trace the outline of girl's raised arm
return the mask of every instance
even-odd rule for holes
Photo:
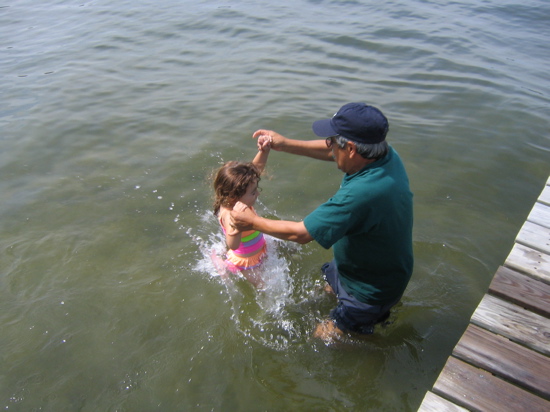
[[[268,157],[271,147],[270,148],[271,138],[268,136],[258,136],[258,144],[259,150],[252,162],[262,173],[266,165]]]

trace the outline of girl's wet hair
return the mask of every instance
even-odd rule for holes
[[[226,163],[215,173],[213,185],[214,186],[215,198],[213,207],[215,215],[217,215],[221,206],[232,208],[239,199],[244,196],[249,185],[252,183],[260,180],[260,172],[256,166],[250,162],[246,162],[231,161]]]

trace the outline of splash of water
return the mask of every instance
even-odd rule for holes
[[[292,344],[302,339],[308,332],[303,329],[305,325],[303,319],[295,317],[296,308],[304,302],[300,291],[296,291],[290,272],[291,264],[284,254],[300,252],[300,245],[281,241],[266,235],[267,255],[259,269],[264,285],[261,289],[256,289],[241,275],[228,274],[219,264],[227,249],[224,237],[215,218],[211,212],[204,212],[198,216],[201,222],[200,228],[188,228],[187,233],[199,247],[194,270],[217,280],[225,287],[233,313],[232,318],[236,328],[246,337],[267,347],[278,350],[285,350]]]

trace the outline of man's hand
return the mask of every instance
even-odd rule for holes
[[[230,213],[231,217],[230,223],[233,227],[242,232],[242,231],[249,230],[253,229],[252,222],[255,216],[254,212],[245,204],[239,201],[235,205]]]
[[[262,151],[265,146],[268,146],[277,151],[282,150],[282,147],[287,139],[283,136],[273,131],[269,130],[260,129],[255,132],[252,137],[258,139],[258,149]]]
[[[262,152],[264,151],[268,151],[270,150],[273,139],[271,136],[265,135],[259,135],[257,138],[257,144],[258,150]]]
[[[325,139],[307,140],[297,140],[288,138],[271,130],[260,129],[253,133],[253,138],[258,139],[257,144],[259,152],[261,151],[269,145],[271,149],[297,155],[305,156],[326,161],[334,161],[331,148],[327,148]]]

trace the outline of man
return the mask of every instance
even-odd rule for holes
[[[312,127],[315,134],[326,139],[307,141],[289,139],[273,131],[257,130],[252,137],[264,135],[274,150],[325,160],[333,160],[345,175],[339,189],[335,195],[308,215],[302,222],[272,220],[260,217],[241,207],[237,207],[231,214],[233,223],[239,230],[254,229],[278,238],[304,244],[314,240],[327,249],[333,247],[334,260],[322,266],[325,278],[338,299],[338,306],[331,311],[331,318],[317,326],[314,336],[328,340],[339,337],[345,333],[372,334],[375,324],[387,318],[390,308],[399,302],[412,274],[413,264],[412,237],[413,213],[412,195],[405,169],[397,153],[386,141],[388,122],[381,110],[363,103],[350,103],[345,105],[331,118],[314,122]]]

